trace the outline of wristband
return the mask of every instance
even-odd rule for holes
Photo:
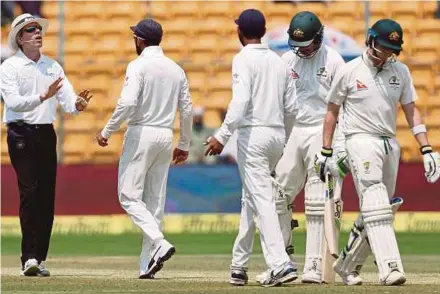
[[[322,155],[326,157],[332,157],[333,153],[333,148],[330,148],[322,147],[321,154]]]
[[[433,150],[432,149],[431,145],[425,145],[421,147],[420,146],[420,150],[423,155],[430,153],[432,153]]]
[[[420,133],[426,133],[427,131],[426,126],[423,124],[419,124],[421,125],[414,126],[411,130],[414,136]]]

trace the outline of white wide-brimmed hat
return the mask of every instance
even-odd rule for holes
[[[27,25],[27,24],[35,22],[41,25],[42,29],[42,36],[46,33],[49,23],[47,19],[41,18],[37,18],[28,13],[27,13],[20,15],[14,19],[11,26],[11,30],[8,37],[8,44],[9,48],[15,52],[19,49],[16,38],[21,29]]]

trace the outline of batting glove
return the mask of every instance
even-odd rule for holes
[[[327,148],[323,147],[320,153],[316,154],[314,164],[315,170],[321,181],[325,182],[325,176],[329,169],[328,163],[329,163],[333,154],[333,149],[331,148]]]
[[[427,178],[428,183],[435,183],[440,177],[440,158],[439,153],[435,152],[433,152],[432,147],[429,145],[425,145],[420,148],[420,150],[423,155],[425,174],[426,180]]]
[[[341,178],[342,180],[350,171],[350,167],[347,154],[345,151],[343,151],[336,154],[329,160],[327,164],[328,166],[328,170],[331,174],[332,176]]]

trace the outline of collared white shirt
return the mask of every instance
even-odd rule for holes
[[[286,137],[289,136],[293,122],[296,92],[294,84],[289,67],[281,58],[264,44],[250,44],[246,46],[234,57],[232,67],[232,99],[229,105],[226,117],[221,127],[214,137],[224,146],[237,128],[258,126],[277,127],[286,127]]]
[[[145,48],[139,57],[129,63],[127,68],[124,87],[123,88],[114,113],[102,132],[102,136],[106,138],[110,137],[112,133],[119,129],[120,125],[127,119],[129,125],[155,126],[173,129],[177,107],[179,107],[180,113],[180,137],[178,148],[185,151],[188,151],[191,138],[192,126],[192,106],[188,83],[184,70],[172,60],[165,56],[160,46],[150,46]]]
[[[65,112],[75,114],[79,113],[76,108],[75,104],[77,97],[72,86],[65,75],[61,66],[54,60],[42,54],[39,60],[35,62],[31,60],[20,50],[14,55],[3,62],[0,68],[1,76],[1,83],[0,88],[5,105],[3,119],[4,124],[20,120],[30,124],[52,124],[56,117],[56,105],[57,99]],[[63,77],[62,86],[55,96],[46,100],[42,103],[39,96],[46,93],[52,83],[60,77]]]
[[[347,63],[336,76],[335,81],[328,95],[328,100],[333,103],[339,105],[343,105],[344,110],[343,131],[345,135],[349,135],[359,133],[364,133],[382,136],[395,136],[396,130],[396,123],[398,107],[398,102],[402,105],[408,104],[417,100],[417,96],[409,69],[406,65],[398,61],[385,65],[381,70],[376,67],[374,67],[365,50],[363,55]]]
[[[337,71],[346,63],[337,51],[323,44],[314,57],[308,59],[300,58],[291,50],[283,54],[282,59],[286,61],[292,69],[293,77],[295,80],[298,112],[294,121],[302,124],[313,125],[322,124],[325,115],[327,111],[327,102],[326,98]]]

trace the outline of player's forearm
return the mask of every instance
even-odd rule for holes
[[[333,137],[335,130],[340,106],[337,105],[332,103],[329,103],[327,112],[324,120],[323,137],[323,147],[327,148],[331,148],[332,146]]]
[[[117,131],[125,120],[130,117],[130,115],[135,108],[135,106],[124,106],[120,104],[118,104],[112,116],[104,128],[102,132],[102,136],[105,138],[109,138],[113,132]]]
[[[286,142],[287,142],[290,136],[291,132],[293,128],[294,120],[295,122],[295,117],[293,114],[289,113],[285,113],[284,116],[284,120],[286,136]]]
[[[190,111],[183,112],[181,109],[180,122],[180,134],[179,143],[177,147],[181,150],[186,151],[188,151],[190,146],[192,130],[193,119],[192,116],[192,106],[190,110]]]
[[[423,120],[417,108],[416,108],[414,103],[408,103],[410,104],[403,105],[402,108],[405,114],[408,124],[412,131],[415,138],[418,142],[420,146],[424,146],[429,145],[426,129],[425,125],[423,124]]]
[[[230,137],[238,127],[240,120],[244,117],[249,99],[233,98],[229,107],[224,121],[219,131],[215,135],[215,137],[224,147],[228,141]]]
[[[17,94],[15,95],[6,95],[3,91],[2,95],[6,105],[9,109],[15,112],[26,112],[34,110],[34,109],[40,105],[41,105],[42,101],[40,99],[40,95],[38,95],[22,96]]]

